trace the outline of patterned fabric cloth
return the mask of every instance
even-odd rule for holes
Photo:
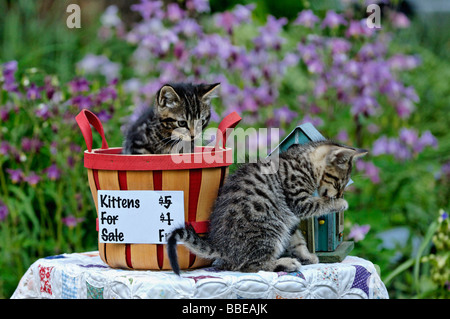
[[[147,271],[112,269],[102,262],[97,252],[89,252],[52,256],[37,260],[25,273],[11,298],[117,299],[142,298],[230,298],[234,299],[245,298],[274,298],[278,299],[331,298],[388,299],[388,293],[375,268],[371,262],[358,257],[348,256],[342,263],[308,265],[302,267],[300,271],[291,273],[281,272],[272,272],[244,273],[219,270],[213,267],[182,271],[180,278],[171,271]]]

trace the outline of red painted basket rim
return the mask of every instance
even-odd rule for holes
[[[202,151],[198,152],[182,154],[154,154],[138,155],[120,154],[122,147],[114,147],[116,148],[94,149],[90,153],[87,149],[84,153],[84,166],[89,169],[123,171],[142,171],[165,170],[200,169],[205,168],[214,168],[228,166],[233,163],[233,156],[231,148],[226,148],[214,149],[214,147],[202,147]]]

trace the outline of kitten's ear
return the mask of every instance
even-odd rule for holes
[[[368,150],[362,149],[356,149],[356,153],[353,155],[353,159],[355,159],[365,156],[367,153],[368,155]]]
[[[327,161],[336,165],[344,165],[348,163],[349,161],[363,156],[367,154],[369,152],[366,150],[360,149],[356,149],[344,147],[335,147],[330,149],[330,151],[327,157]]]
[[[158,105],[161,107],[165,107],[163,106],[169,107],[169,108],[174,106],[180,102],[180,98],[172,86],[168,85],[164,85],[159,91],[157,95],[157,99]]]
[[[203,100],[210,99],[216,97],[217,97],[217,93],[216,89],[220,86],[220,83],[216,83],[214,84],[210,84],[202,85],[201,88],[200,93],[202,97]]]

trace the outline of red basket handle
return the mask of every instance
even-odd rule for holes
[[[92,150],[93,139],[92,132],[90,125],[91,124],[102,137],[102,149],[107,149],[108,145],[105,137],[103,127],[100,121],[96,115],[92,112],[84,108],[75,118],[81,131],[85,141],[87,147],[89,152],[93,151]]]
[[[226,146],[226,141],[232,130],[228,130],[234,128],[241,120],[242,119],[236,112],[232,112],[232,113],[228,115],[220,122],[216,135],[216,140],[215,149],[218,149],[221,142],[224,149]]]

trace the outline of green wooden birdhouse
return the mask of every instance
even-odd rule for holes
[[[326,215],[303,220],[299,226],[307,242],[309,251],[317,254],[319,258],[320,262],[341,262],[349,252],[353,249],[354,243],[350,241],[343,241],[344,219],[344,212],[339,213],[333,213]],[[295,128],[272,152],[273,153],[277,151],[282,152],[286,150],[293,144],[303,144],[312,141],[326,140],[317,129],[310,123],[305,123]],[[350,180],[347,186],[354,182]]]

